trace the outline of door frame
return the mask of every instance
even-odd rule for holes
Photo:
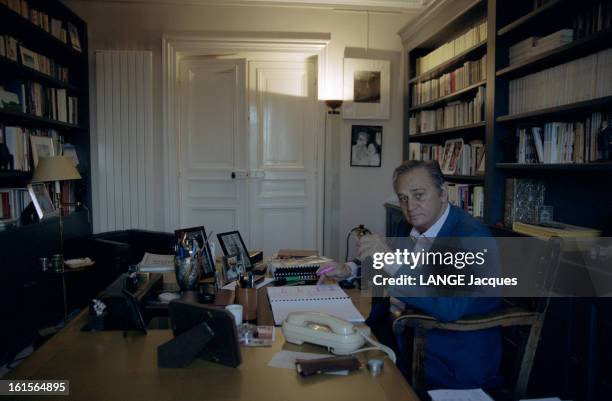
[[[166,231],[172,231],[179,226],[179,210],[180,204],[179,181],[178,138],[180,131],[180,119],[177,93],[179,88],[179,63],[184,56],[221,56],[247,52],[286,53],[294,53],[317,57],[317,76],[318,98],[322,99],[326,89],[326,73],[328,69],[328,46],[331,40],[331,35],[327,33],[303,33],[233,32],[201,31],[201,32],[174,32],[163,34],[162,41],[162,128],[164,170],[163,178],[164,188],[164,221]],[[321,100],[318,104],[316,129],[317,189],[316,199],[317,207],[317,222],[316,226],[317,246],[320,253],[323,249],[323,232],[324,154],[325,106]]]

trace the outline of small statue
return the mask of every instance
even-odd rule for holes
[[[603,161],[607,161],[612,160],[612,113],[607,116],[602,123],[601,130],[598,135],[598,160]]]

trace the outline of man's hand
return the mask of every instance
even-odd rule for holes
[[[373,234],[371,235],[366,235],[362,237],[359,242],[358,251],[359,258],[362,262],[368,257],[373,257],[374,253],[383,252],[391,252],[389,248],[383,239],[377,235]]]
[[[345,279],[351,275],[351,269],[344,263],[333,262],[323,264],[317,271],[317,273],[320,277],[316,285],[321,284],[325,281],[326,278],[336,279],[337,281]]]

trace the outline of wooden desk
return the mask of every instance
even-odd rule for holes
[[[318,376],[304,379],[299,377],[294,370],[267,367],[272,357],[281,349],[308,352],[323,352],[323,348],[312,345],[296,346],[285,342],[280,327],[276,332],[276,340],[273,346],[268,348],[241,348],[243,363],[236,369],[227,367],[198,359],[186,369],[158,369],[156,347],[172,338],[170,330],[150,330],[147,335],[131,331],[125,339],[120,331],[90,332],[81,331],[87,320],[87,309],[39,349],[5,379],[70,379],[70,396],[46,396],[45,399],[112,400],[184,400],[312,401],[403,400],[410,401],[419,400],[397,369],[386,357],[383,372],[379,377],[372,377],[366,369],[346,376]],[[265,290],[260,289],[258,317],[260,324],[269,324],[272,318]],[[376,351],[357,354],[363,362],[372,357],[382,358],[383,354]],[[19,400],[38,400],[38,396],[20,396]],[[365,303],[356,302],[360,309],[364,308]]]

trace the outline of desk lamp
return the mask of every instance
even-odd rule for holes
[[[74,166],[72,160],[66,156],[52,156],[54,157],[40,158],[38,163],[34,171],[32,179],[32,183],[51,182],[55,182],[55,189],[56,195],[54,199],[59,212],[60,246],[60,253],[62,260],[62,265],[64,256],[63,251],[63,206],[72,205],[80,206],[80,203],[63,203],[61,198],[60,181],[64,181],[81,179],[81,176]]]

